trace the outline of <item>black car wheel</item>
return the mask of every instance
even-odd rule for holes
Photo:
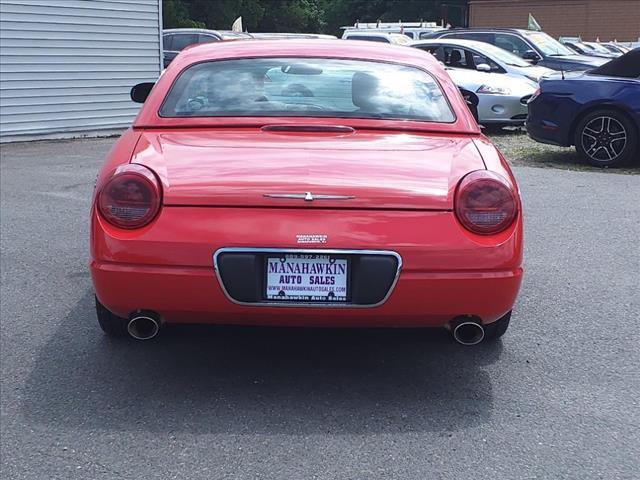
[[[105,334],[115,337],[122,337],[127,335],[127,327],[128,321],[127,319],[116,316],[102,305],[96,297],[95,300],[98,323]]]
[[[512,313],[512,311],[510,311],[495,322],[487,325],[484,327],[485,333],[485,340],[488,341],[495,340],[503,336],[507,331]]]
[[[590,113],[580,120],[575,131],[575,144],[577,152],[594,166],[605,167],[617,167],[627,164],[634,156],[638,146],[637,133],[634,125],[626,116],[615,110],[601,109]]]

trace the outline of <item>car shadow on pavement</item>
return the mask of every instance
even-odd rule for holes
[[[153,432],[307,434],[321,433],[346,434],[435,431],[449,432],[485,423],[492,414],[492,384],[483,367],[498,360],[502,351],[501,342],[469,348],[456,345],[443,330],[340,330],[194,326],[168,327],[153,341],[145,342],[107,338],[96,326],[92,293],[88,292],[62,321],[56,333],[41,349],[22,393],[22,412],[31,422],[91,430],[148,431]]]

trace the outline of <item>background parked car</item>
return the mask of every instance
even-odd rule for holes
[[[412,41],[409,37],[403,34],[382,32],[377,30],[363,31],[356,31],[350,30],[343,33],[342,39],[347,40],[360,40],[369,41],[407,46]]]
[[[529,116],[526,124],[529,135],[536,141],[563,146],[574,145],[579,154],[593,165],[615,167],[639,160],[640,108],[640,49],[636,49],[596,69],[586,72],[574,72],[563,76],[556,74],[551,78],[543,79],[539,90],[529,103]]]
[[[620,55],[610,52],[605,49],[604,51],[598,50],[591,46],[583,42],[577,41],[571,41],[567,40],[562,42],[562,44],[568,47],[576,53],[583,55],[596,57],[607,58],[609,59],[618,57]]]
[[[598,42],[582,42],[586,45],[594,50],[594,51],[603,55],[606,54],[612,54],[613,58],[616,58],[627,52],[613,51],[606,47],[602,44]]]
[[[248,34],[240,32],[209,30],[205,29],[178,28],[180,29],[167,29],[163,30],[163,55],[164,67],[166,68],[169,64],[177,55],[181,51],[185,48],[194,44],[215,42],[225,40],[252,38]]]
[[[610,43],[603,43],[599,44],[606,48],[610,51],[614,53],[618,53],[621,55],[631,50],[628,48],[613,42],[608,42]]]
[[[403,34],[412,39],[420,39],[429,34],[435,31],[444,29],[435,22],[387,22],[365,23],[356,22],[354,26],[344,26],[340,28],[345,31],[365,31],[369,32],[376,31],[386,33],[394,33]]]
[[[321,34],[297,33],[273,32],[264,32],[266,33],[258,32],[252,32],[247,34],[254,39],[337,39],[337,37],[333,35]]]
[[[452,68],[462,68],[506,75],[518,78],[525,78],[537,83],[543,75],[551,74],[553,70],[543,67],[534,65],[513,54],[488,43],[470,40],[433,39],[435,40],[422,40],[414,42],[410,46],[427,51],[435,56],[439,61]],[[457,60],[452,63],[452,59]]]
[[[458,88],[462,91],[473,92],[477,98],[477,121],[485,127],[494,128],[501,128],[505,126],[515,126],[524,124],[527,114],[527,102],[535,92],[538,84],[527,79],[511,77],[505,75],[458,68],[446,68],[447,72]],[[471,101],[463,94],[467,102]]]
[[[606,60],[594,57],[579,55],[569,49],[553,38],[543,32],[506,28],[499,29],[495,28],[473,28],[469,29],[456,28],[430,33],[427,38],[439,38],[476,40],[489,43],[515,54],[532,63],[555,70],[571,71],[578,70],[587,70],[604,64]]]

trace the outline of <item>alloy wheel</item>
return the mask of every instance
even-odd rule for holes
[[[593,119],[586,124],[582,131],[581,139],[584,152],[593,160],[597,162],[610,162],[618,158],[624,153],[627,142],[627,132],[623,125],[616,119],[609,116],[601,116]]]

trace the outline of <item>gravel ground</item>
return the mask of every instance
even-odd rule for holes
[[[636,322],[640,308],[640,271],[638,205],[640,182],[634,176],[514,167],[525,204],[526,274],[510,329],[502,341],[473,348],[459,347],[443,331],[355,331],[205,328],[169,328],[155,341],[143,343],[105,338],[96,324],[87,260],[89,201],[97,169],[114,139],[5,145],[1,147],[1,291],[0,352],[1,392],[0,441],[1,477],[9,480],[194,479],[336,479],[637,480],[640,469],[640,338]]]
[[[580,158],[573,147],[567,148],[538,143],[528,137],[524,129],[505,129],[500,132],[492,132],[487,135],[499,148],[512,165],[585,171],[625,174],[640,174],[640,157],[635,165],[618,169],[604,169],[590,166],[586,161]]]

